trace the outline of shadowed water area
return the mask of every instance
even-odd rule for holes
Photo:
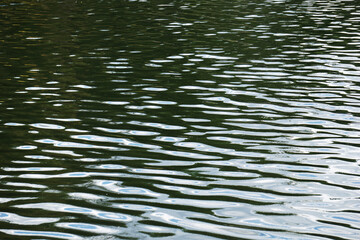
[[[360,6],[356,1],[342,0],[311,1],[173,0],[136,1],[114,0],[12,1],[4,0],[0,5],[0,240],[79,239],[99,240],[132,239],[211,239],[353,240],[360,239],[360,24]]]

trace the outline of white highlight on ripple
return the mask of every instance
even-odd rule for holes
[[[100,200],[105,198],[101,196],[88,193],[79,192],[75,192],[73,193],[68,193],[69,196],[75,199],[79,199],[84,200],[82,199],[89,200]]]
[[[66,169],[64,168],[48,167],[35,167],[21,168],[5,167],[7,168],[2,168],[6,171],[58,171]]]
[[[48,160],[53,159],[52,157],[40,155],[25,155],[24,157],[26,158],[35,159]]]
[[[33,188],[40,189],[44,189],[48,188],[47,186],[38,184],[33,184],[21,182],[7,182],[6,185],[13,186],[24,187]]]
[[[220,209],[238,207],[244,206],[244,204],[232,202],[225,201],[209,200],[201,200],[181,198],[169,198],[163,201],[170,204],[171,204],[183,206],[191,206],[201,208],[216,209]]]
[[[4,212],[0,212],[0,221],[7,222],[9,222],[13,224],[22,225],[38,225],[46,223],[51,223],[59,221],[59,218],[52,218],[32,217],[25,217],[12,213]]]
[[[128,222],[132,221],[132,217],[128,215],[117,213],[110,212],[100,211],[93,209],[75,206],[73,205],[59,203],[45,202],[43,203],[25,204],[17,205],[13,206],[16,208],[25,209],[40,209],[48,211],[57,212],[62,212],[76,214],[82,214],[90,216],[104,220],[122,222]]]
[[[0,198],[0,203],[5,203],[13,201],[24,200],[32,200],[37,198],[35,197],[20,197],[18,198]]]
[[[105,175],[109,176],[112,174],[93,174],[85,172],[70,172],[68,173],[60,174],[54,175],[56,174],[22,174],[17,177],[21,178],[36,179],[40,179],[65,178],[85,178],[94,175]]]
[[[45,118],[48,120],[52,120],[64,122],[74,122],[81,121],[80,119],[74,118]]]
[[[61,88],[51,88],[37,87],[28,87],[24,89],[27,90],[33,90],[37,91],[42,90],[58,90]]]
[[[120,230],[117,230],[113,228],[107,227],[86,223],[71,222],[69,223],[60,223],[54,224],[58,227],[69,229],[77,230],[95,233],[102,234],[106,233],[107,234],[115,234],[120,232]]]
[[[85,85],[72,85],[71,87],[81,88],[84,89],[89,89],[94,88],[96,87]]]
[[[37,146],[29,145],[21,145],[23,146],[19,146],[14,149],[23,150],[32,150],[37,149]]]
[[[254,231],[250,230],[231,227],[218,225],[210,223],[203,221],[187,219],[188,218],[178,216],[174,216],[168,213],[162,212],[155,212],[148,215],[150,219],[151,219],[173,225],[177,227],[181,227],[186,229],[190,229],[209,233],[210,232],[223,235],[224,236],[238,237],[242,236],[243,237],[248,235],[253,237],[259,235]]]
[[[129,121],[131,122],[127,122],[130,124],[142,126],[154,127],[156,128],[170,130],[179,130],[186,129],[186,127],[174,125],[172,125],[161,123],[147,122],[133,121]]]
[[[44,237],[48,237],[60,239],[78,240],[82,240],[83,238],[76,235],[64,233],[57,232],[41,231],[20,230],[16,230],[0,229],[0,231],[9,235],[22,236],[31,236]]]
[[[120,187],[121,183],[121,182],[116,181],[102,180],[96,180],[94,181],[93,181],[95,185],[103,188],[109,191],[127,195],[140,195],[148,197],[156,198],[160,196],[162,195],[154,192],[144,188],[134,187]]]
[[[99,146],[90,144],[86,144],[73,142],[68,142],[60,141],[49,139],[40,139],[34,141],[37,142],[47,144],[51,144],[56,147],[76,148],[97,149],[102,149],[115,150],[118,148],[113,147],[103,146]]]
[[[5,126],[24,126],[26,125],[22,123],[10,122],[8,123],[4,123]]]
[[[185,152],[181,151],[175,151],[159,149],[155,149],[157,150],[149,150],[149,152],[153,152],[160,153],[168,155],[182,157],[186,158],[199,159],[222,159],[222,157],[213,156],[209,155],[200,154],[196,153]]]
[[[120,145],[122,145],[134,147],[146,148],[153,149],[160,148],[159,146],[147,144],[143,144],[138,142],[132,141],[128,139],[124,138],[120,138],[108,137],[93,135],[72,135],[74,136],[70,136],[75,139],[91,141],[100,142],[113,143],[117,143]]]
[[[68,155],[78,157],[80,157],[84,155],[74,153],[73,151],[69,150],[41,150],[44,152],[59,154],[64,155]]]
[[[35,124],[31,124],[29,125],[36,128],[45,129],[53,129],[51,130],[65,129],[65,127],[58,125],[54,124],[40,123],[33,123]]]
[[[143,88],[143,90],[148,91],[167,91],[167,88],[153,87],[145,87],[147,88]]]
[[[129,104],[129,102],[123,101],[105,101],[101,103],[103,103],[109,105],[124,105]]]
[[[187,138],[172,137],[168,136],[161,136],[157,137],[154,139],[155,141],[168,142],[178,142],[186,140]]]
[[[95,127],[94,129],[100,130],[105,132],[116,133],[121,133],[127,135],[145,136],[148,136],[159,135],[160,133],[148,131],[131,130],[121,129],[113,129],[101,127]]]
[[[206,59],[210,59],[225,60],[235,60],[239,58],[234,57],[229,57],[216,55],[204,54],[197,54],[194,56],[199,57]]]

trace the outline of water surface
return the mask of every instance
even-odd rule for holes
[[[110,0],[98,1],[7,1],[0,2],[0,150],[0,239],[170,239],[360,239],[360,170],[359,166],[360,124],[360,6],[354,1],[339,0],[323,1],[264,1],[222,1],[208,0],[171,1],[167,0],[141,1]]]

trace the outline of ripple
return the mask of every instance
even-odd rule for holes
[[[59,232],[55,232],[39,231],[20,230],[12,230],[0,229],[0,231],[10,235],[19,236],[29,236],[44,237],[48,237],[60,239],[72,239],[76,240],[81,239],[81,237],[76,235],[63,233]]]
[[[24,209],[40,209],[48,211],[57,212],[64,212],[74,214],[83,214],[104,220],[116,221],[123,222],[128,222],[133,220],[130,216],[124,214],[109,212],[100,211],[93,209],[74,206],[66,204],[56,203],[38,203],[36,204],[30,204],[16,205],[13,207]]]
[[[129,102],[123,101],[105,101],[102,103],[109,105],[124,105],[129,104]]]
[[[106,132],[117,133],[121,133],[125,135],[143,136],[150,136],[159,135],[159,133],[155,132],[145,131],[131,130],[113,129],[106,128],[102,128],[98,127],[100,128],[96,128],[94,129],[100,130]]]
[[[37,146],[27,145],[24,145],[16,147],[16,149],[21,150],[30,150],[37,149]]]
[[[138,125],[144,126],[157,128],[161,129],[172,130],[181,130],[186,128],[182,126],[171,125],[162,123],[150,122],[144,122],[134,121],[130,121],[129,124]]]
[[[45,167],[36,167],[20,168],[13,168],[7,167],[9,168],[2,168],[6,171],[55,171],[64,170],[64,168]]]
[[[46,144],[51,144],[56,147],[76,148],[84,148],[89,149],[93,148],[98,149],[108,149],[110,150],[115,149],[117,148],[105,146],[100,146],[88,144],[79,143],[75,142],[66,142],[49,139],[38,139],[40,140],[35,140],[35,142]]]
[[[45,119],[51,120],[63,122],[77,122],[82,120],[75,118],[47,118]]]
[[[2,17],[0,62],[3,69],[0,102],[1,113],[0,146],[2,151],[0,164],[1,222],[0,239],[296,239],[360,239],[359,216],[359,173],[360,99],[359,6],[349,1],[287,1],[283,0],[253,1],[208,1],[182,1],[151,4],[147,1],[91,1],[84,5],[76,1],[65,4],[42,1],[0,4]]]
[[[150,150],[148,151],[159,153],[165,154],[167,155],[180,157],[194,159],[222,159],[222,157],[208,155],[196,153],[180,151],[166,150],[158,149],[160,150]]]
[[[11,223],[19,225],[38,225],[46,223],[51,223],[59,221],[59,218],[45,218],[37,217],[39,218],[29,217],[24,217],[16,214],[3,212],[0,212],[0,221],[10,222]]]
[[[70,137],[78,140],[82,140],[98,142],[115,143],[119,144],[119,145],[135,147],[146,148],[153,149],[160,148],[159,146],[147,144],[143,144],[138,142],[132,141],[129,139],[123,138],[105,137],[106,136],[89,135],[74,135]]]
[[[111,181],[94,181],[94,184],[103,188],[104,188],[109,191],[114,192],[121,194],[130,195],[141,195],[146,197],[150,197],[152,198],[160,196],[160,194],[156,193],[144,188],[134,187],[121,187],[119,182]]]
[[[78,230],[83,231],[100,234],[116,234],[120,232],[120,231],[113,228],[100,226],[98,225],[91,224],[85,223],[72,222],[68,223],[59,223],[55,225],[58,227],[68,229]]]
[[[26,125],[22,123],[8,122],[9,123],[4,123],[5,126],[24,126]]]
[[[58,130],[64,129],[66,128],[60,125],[53,124],[39,123],[33,123],[35,124],[30,124],[30,126],[37,128],[43,129],[47,129]]]

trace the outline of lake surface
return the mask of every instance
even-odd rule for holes
[[[360,239],[360,5],[355,1],[344,0],[308,1],[285,0],[225,1],[206,0],[172,1],[168,0],[138,1],[113,0],[5,1],[0,2],[0,235],[1,240],[80,239],[100,240],[127,239],[287,239],[291,240]]]

